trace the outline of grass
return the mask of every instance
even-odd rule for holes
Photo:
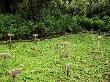
[[[110,72],[109,68],[110,56],[110,37],[108,37],[102,36],[101,40],[100,41],[100,49],[101,53],[93,53],[91,52],[97,51],[97,34],[91,35],[90,33],[87,33],[83,34],[77,34],[65,35],[57,38],[47,39],[37,42],[20,42],[14,43],[13,42],[11,50],[8,46],[8,44],[3,45],[2,43],[0,46],[0,52],[7,52],[11,54],[11,55],[10,59],[5,60],[7,61],[5,68],[8,70],[15,68],[21,64],[25,65],[24,66],[22,73],[17,77],[16,82],[108,82]],[[0,61],[0,82],[11,82],[11,79],[9,75],[8,74],[4,74],[4,71],[1,69],[3,68],[2,64],[4,63],[2,59]],[[72,65],[72,70],[70,70],[70,74],[69,78],[67,75],[66,68],[67,63]],[[66,41],[70,43],[69,46],[67,43],[67,46],[63,46],[61,43],[63,42]],[[65,58],[65,54],[67,55]]]

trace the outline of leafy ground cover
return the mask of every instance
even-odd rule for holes
[[[12,82],[12,79],[7,72],[7,70],[12,70],[10,69],[17,68],[20,64],[24,65],[22,72],[17,76],[16,81],[17,82],[108,82],[110,77],[109,78],[110,71],[109,67],[110,57],[110,37],[101,36],[101,37],[99,40],[97,34],[86,33],[82,34],[74,34],[66,35],[56,38],[48,39],[42,40],[44,41],[32,42],[19,42],[13,43],[11,48],[10,49],[8,44],[1,44],[0,47],[0,51],[1,53],[6,52],[10,54],[10,58],[3,60],[4,59],[0,58],[0,82]],[[68,74],[66,66],[68,65],[68,64],[72,66],[71,67],[69,71],[69,77]],[[98,48],[99,46],[99,50]]]

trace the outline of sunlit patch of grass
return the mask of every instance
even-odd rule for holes
[[[100,45],[100,49],[102,52],[101,54],[93,53],[91,53],[92,51],[97,50],[97,34],[93,34],[88,33],[84,34],[74,34],[62,36],[57,38],[48,39],[42,40],[44,41],[32,42],[19,42],[13,43],[13,47],[11,48],[8,47],[8,44],[2,45],[0,45],[0,51],[1,53],[7,51],[11,54],[11,58],[7,62],[9,70],[15,68],[20,64],[24,64],[24,67],[22,72],[19,76],[17,80],[17,82],[26,82],[24,81],[33,82],[56,82],[54,81],[63,82],[104,82],[108,79],[109,79],[110,72],[109,68],[110,56],[110,37],[105,37],[104,35],[102,39],[101,37]],[[10,82],[8,78],[9,78],[9,75],[2,75],[2,71],[3,71],[0,66],[0,82]],[[67,67],[64,66],[70,65],[72,66],[70,72],[69,71],[70,77],[67,76]],[[2,64],[2,60],[0,60],[0,64]]]

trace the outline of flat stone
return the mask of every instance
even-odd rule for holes
[[[12,37],[13,35],[14,37],[14,34],[8,33],[8,36]]]
[[[39,35],[37,34],[33,34],[33,37],[37,37]]]

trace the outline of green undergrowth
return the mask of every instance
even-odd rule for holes
[[[17,77],[16,82],[108,82],[109,78],[110,70],[109,70],[110,50],[110,37],[101,36],[101,38],[99,41],[99,46],[100,46],[99,50],[97,49],[98,45],[97,43],[98,39],[97,36],[99,35],[95,34],[86,33],[84,34],[76,34],[66,35],[56,38],[48,39],[42,40],[44,41],[32,42],[17,42],[12,44],[10,49],[8,44],[3,45],[2,43],[0,46],[0,52],[7,52],[11,54],[10,58],[6,60],[6,70],[3,70],[3,68],[2,64],[4,63],[2,59],[0,61],[0,82],[11,82],[11,78],[8,74],[4,74],[5,71],[15,68],[20,64],[23,64],[24,66],[22,73]],[[66,68],[65,66],[68,64],[72,64],[72,68],[70,71],[70,75],[68,78]]]

